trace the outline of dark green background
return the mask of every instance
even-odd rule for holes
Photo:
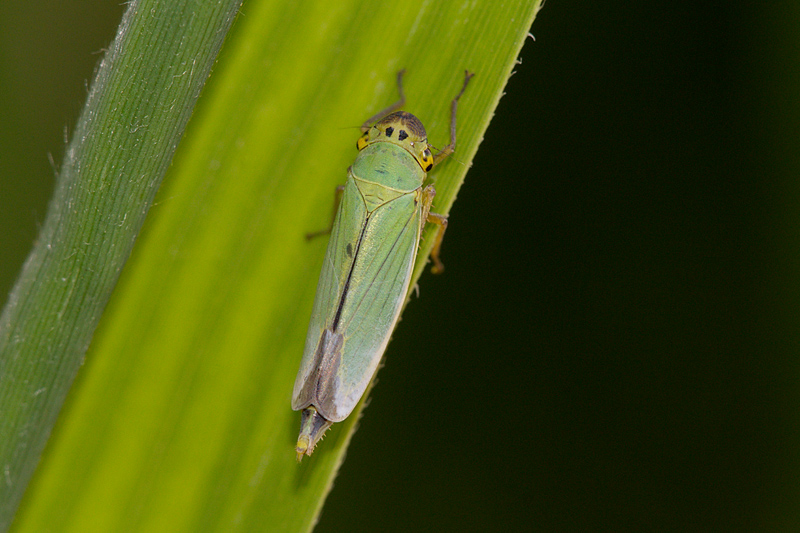
[[[631,2],[579,3],[550,0],[533,26],[536,42],[529,41],[454,208],[443,254],[448,271],[442,276],[423,275],[420,299],[411,303],[388,351],[386,364],[316,531],[375,531],[796,530],[800,525],[800,382],[798,378],[798,186],[800,115],[800,6],[794,2],[758,4],[707,2],[702,5]],[[101,49],[111,41],[124,6],[99,0],[73,3],[40,0],[0,2],[0,291],[3,301],[43,219],[54,180],[47,154],[62,159],[64,130],[74,125]]]

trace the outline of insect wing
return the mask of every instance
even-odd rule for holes
[[[293,409],[298,410],[313,404],[326,419],[336,422],[345,419],[352,411],[366,389],[380,361],[398,316],[407,291],[419,238],[421,214],[416,191],[400,196],[375,209],[367,221],[363,199],[352,177],[347,182],[339,212],[336,218],[321,275],[301,366],[294,387]]]
[[[293,410],[300,410],[313,403],[319,409],[316,400],[320,361],[326,355],[319,350],[324,348],[323,331],[332,326],[352,263],[356,245],[360,237],[367,215],[363,200],[352,178],[348,178],[332,229],[318,284],[301,365],[295,381],[292,406]],[[325,409],[320,413],[327,418]]]
[[[415,200],[416,191],[399,197],[376,209],[371,215],[364,232],[341,313],[337,330],[344,338],[342,362],[338,370],[340,385],[336,400],[336,415],[346,417],[353,410],[366,389],[381,359],[395,325],[407,292],[420,235],[420,211]]]

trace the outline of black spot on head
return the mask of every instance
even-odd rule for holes
[[[352,258],[352,244],[350,243],[348,243],[346,247],[346,252],[348,256]]]
[[[432,163],[430,164],[425,168],[425,172],[429,172],[432,169],[433,165]]]
[[[385,131],[387,137],[391,137],[394,131],[394,128],[392,127],[387,127]]]
[[[400,130],[398,136],[398,140],[402,141],[405,140],[408,136],[407,132],[404,130]]]

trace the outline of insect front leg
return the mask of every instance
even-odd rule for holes
[[[398,92],[400,96],[399,100],[386,108],[380,111],[368,119],[362,124],[361,129],[362,133],[366,133],[370,128],[373,122],[386,116],[395,111],[399,110],[405,103],[405,97],[402,85],[402,78],[405,72],[404,68],[397,73],[397,82]]]
[[[456,143],[456,119],[457,105],[458,101],[464,92],[470,80],[475,74],[465,70],[465,77],[463,85],[459,93],[453,100],[451,104],[450,142],[447,146],[444,147],[440,153],[435,155],[433,165],[435,166],[446,157],[455,151]]]
[[[448,224],[448,219],[447,215],[442,215],[430,212],[433,199],[436,193],[435,189],[432,185],[428,185],[422,192],[423,211],[422,212],[422,220],[439,226],[431,253],[431,257],[434,263],[431,272],[438,275],[444,271],[444,266],[440,259],[440,253],[442,241]],[[424,229],[424,223],[421,229]]]
[[[336,187],[334,197],[334,203],[331,221],[329,226],[327,229],[314,232],[306,233],[306,239],[309,240],[313,239],[313,238],[331,233],[338,209],[341,201],[345,186],[344,185],[340,185]]]

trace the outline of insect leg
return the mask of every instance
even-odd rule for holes
[[[397,80],[398,92],[400,96],[399,100],[386,108],[380,111],[368,119],[362,124],[361,129],[362,133],[366,133],[370,128],[373,122],[388,115],[393,112],[399,110],[405,103],[405,97],[402,85],[402,78],[405,72],[404,68],[397,73]]]
[[[458,101],[464,92],[470,80],[475,74],[465,70],[465,78],[461,90],[451,103],[450,143],[442,149],[442,151],[435,156],[433,164],[436,165],[446,157],[454,152],[456,147],[456,114]]]
[[[342,197],[344,190],[344,185],[338,185],[335,191],[334,200],[334,205],[332,217],[330,225],[327,229],[314,232],[306,233],[306,239],[309,240],[313,239],[313,238],[331,233],[338,209],[341,202]]]
[[[447,215],[442,215],[430,212],[433,199],[436,193],[434,187],[429,185],[422,191],[422,199],[423,205],[422,220],[439,226],[431,253],[431,257],[434,263],[431,269],[432,274],[441,274],[444,270],[444,266],[439,257],[443,238],[448,224],[448,219]]]

